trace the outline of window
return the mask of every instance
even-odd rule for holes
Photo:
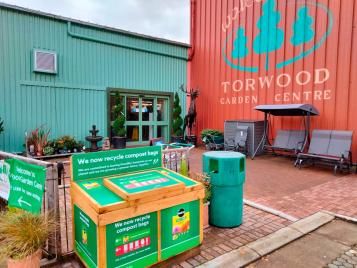
[[[57,72],[57,55],[55,52],[40,50],[35,49],[33,54],[34,70],[36,72],[40,72],[56,74]]]
[[[149,91],[144,94],[138,93],[139,94],[123,93],[119,94],[125,99],[123,100],[126,122],[125,122],[127,133],[127,139],[128,145],[144,145],[149,144],[149,141],[154,138],[164,138],[165,142],[169,142],[170,132],[169,134],[170,126],[169,120],[170,116],[169,106],[170,100],[170,95],[151,95]],[[111,112],[114,105],[114,98],[115,90],[110,91],[110,99],[109,101]],[[114,120],[113,116],[111,115],[111,119],[110,126]]]

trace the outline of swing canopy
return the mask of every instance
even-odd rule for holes
[[[280,104],[276,105],[260,105],[255,107],[255,109],[264,113],[264,132],[260,142],[253,155],[252,160],[260,149],[269,149],[273,151],[276,150],[287,152],[291,152],[295,154],[295,155],[300,152],[304,152],[308,142],[310,129],[310,116],[315,116],[320,115],[318,111],[313,105],[309,104]],[[268,129],[269,127],[268,120],[269,122],[268,115],[279,116],[301,116],[304,120],[304,130],[278,130],[277,135],[274,140],[274,144],[271,145],[268,138]]]
[[[280,104],[276,105],[259,105],[255,107],[255,111],[256,110],[269,114],[276,116],[308,116],[306,115],[314,116],[319,115],[319,112],[313,105],[309,104]]]

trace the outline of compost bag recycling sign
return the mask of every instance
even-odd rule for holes
[[[151,147],[133,148],[122,150],[117,150],[97,152],[85,154],[72,155],[72,176],[74,181],[107,176],[111,176],[124,173],[141,171],[141,170],[161,167],[161,146],[149,146]]]
[[[10,185],[10,192],[8,202],[8,206],[19,208],[30,212],[36,214],[40,213],[41,208],[45,182],[46,174],[45,168],[38,166],[26,163],[22,161],[15,159],[6,160],[10,165],[9,179]]]

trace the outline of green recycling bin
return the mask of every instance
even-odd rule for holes
[[[219,227],[234,227],[238,226],[242,223],[243,213],[243,187],[245,180],[245,155],[235,152],[214,151],[212,152],[207,152],[203,154],[203,172],[210,176],[212,193],[209,210],[209,224]]]

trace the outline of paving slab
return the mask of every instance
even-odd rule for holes
[[[229,255],[221,255],[220,257],[216,258],[211,261],[200,266],[198,267],[204,268],[227,267],[242,267],[254,261],[260,257],[256,252],[249,248],[245,246],[243,246],[238,249],[231,251]]]
[[[289,226],[289,227],[298,231],[304,234],[310,233],[312,231],[333,220],[334,216],[331,215],[323,212],[318,212],[308,217],[298,221],[290,225]]]
[[[347,222],[340,220],[334,220],[311,233],[277,250],[269,255],[267,255],[248,266],[250,268],[264,268],[287,267],[301,268],[312,267],[331,267],[340,261],[340,258],[350,258],[352,259],[347,265],[340,267],[346,267],[353,262],[352,256],[351,245],[357,244],[357,236],[355,235],[357,231],[357,224]]]
[[[272,234],[268,235],[249,244],[246,246],[248,247],[255,251],[260,255],[262,256],[271,252],[298,238],[303,235],[302,234],[302,233],[294,229],[288,228],[290,227],[286,227],[279,230]]]
[[[239,248],[210,261],[201,267],[218,267],[222,266],[237,267],[242,267],[280,248],[305,235],[308,230],[313,230],[333,220],[334,217],[327,213],[320,212],[306,218],[297,222],[259,239],[253,242],[246,244],[245,247]],[[291,226],[295,226],[295,228],[291,228]],[[247,252],[247,248],[251,250]],[[242,248],[243,251],[239,251]]]
[[[315,233],[329,238],[330,239],[346,245],[348,246],[352,246],[356,244],[357,244],[357,224],[352,223],[339,220],[335,220],[330,223],[329,224],[318,229]]]
[[[314,234],[310,234],[284,247],[270,255],[266,256],[255,263],[248,266],[249,268],[262,267],[266,268],[287,267],[301,268],[312,267],[324,267],[338,256],[349,249],[349,247],[319,235]]]

